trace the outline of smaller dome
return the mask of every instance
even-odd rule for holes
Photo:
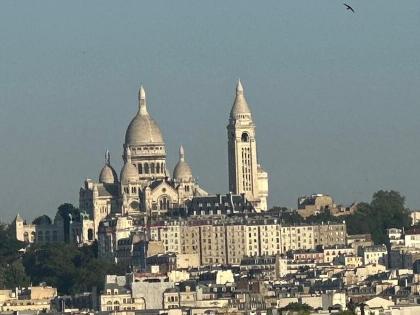
[[[110,163],[110,154],[108,150],[106,150],[105,157],[105,164],[103,168],[101,170],[99,177],[99,182],[102,183],[109,184],[113,184],[118,182],[118,178],[116,173]]]
[[[118,182],[118,178],[116,173],[114,169],[109,165],[105,165],[102,169],[99,176],[99,182],[102,183],[109,184],[113,184]]]
[[[173,175],[174,179],[178,180],[179,181],[189,181],[193,178],[192,173],[191,167],[189,165],[185,160],[185,156],[183,147],[181,146],[179,150],[179,160],[174,169]]]
[[[120,176],[121,183],[126,183],[138,180],[138,175],[136,167],[132,164],[131,159],[131,152],[129,148],[130,147],[127,147],[126,152],[127,159],[121,171]]]

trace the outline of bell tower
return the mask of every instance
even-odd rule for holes
[[[252,113],[244,95],[244,91],[241,82],[239,80],[236,88],[236,96],[230,114],[229,123],[227,127],[228,137],[229,188],[230,191],[236,194],[245,194],[245,196],[254,206],[257,211],[262,211],[267,210],[268,182],[268,178],[267,174],[258,163],[257,158],[257,152],[255,132],[255,125],[252,118]]]

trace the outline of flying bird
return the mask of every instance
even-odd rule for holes
[[[343,3],[347,10],[349,10],[353,12],[354,13],[355,13],[354,9],[349,5],[345,3]]]

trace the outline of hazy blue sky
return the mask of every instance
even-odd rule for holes
[[[237,78],[241,77],[257,128],[257,141],[260,161],[270,176],[270,205],[295,206],[298,195],[320,192],[331,194],[337,202],[349,203],[353,201],[370,200],[372,193],[379,189],[395,189],[406,195],[408,206],[420,209],[420,1],[349,0],[357,14],[346,11],[341,1],[148,1],[0,1],[0,215],[3,220],[11,220],[17,211],[29,219],[43,213],[54,214],[57,206],[64,202],[78,203],[78,190],[86,177],[97,179],[106,147],[111,151],[113,165],[119,174],[125,129],[137,110],[137,93],[140,83],[144,84],[148,97],[149,111],[159,124],[165,137],[170,168],[176,163],[178,145],[183,144],[189,161],[202,186],[210,192],[225,192],[227,188],[227,150],[226,127]]]

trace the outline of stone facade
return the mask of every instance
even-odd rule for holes
[[[343,247],[346,243],[345,223],[306,225],[283,225],[274,218],[252,218],[239,217],[235,218],[215,218],[203,219],[191,218],[183,220],[174,220],[163,221],[150,226],[150,240],[161,241],[165,247],[166,252],[171,252],[179,254],[198,254],[202,265],[223,264],[239,265],[243,257],[269,256],[276,255],[298,250],[313,250],[320,246],[329,246],[333,243]],[[319,233],[325,233],[320,238]]]

